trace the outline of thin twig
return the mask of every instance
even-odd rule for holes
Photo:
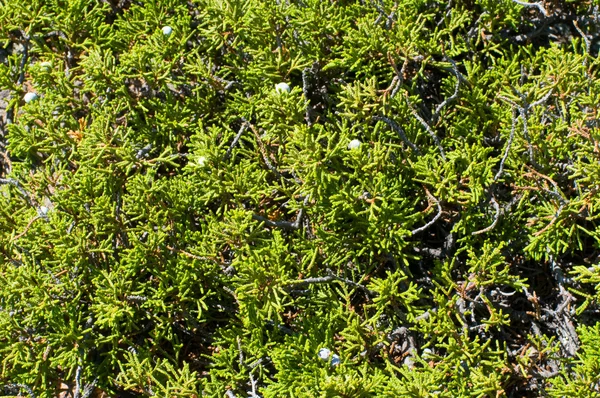
[[[322,277],[317,277],[307,278],[290,282],[289,285],[296,287],[304,285],[315,284],[323,284],[332,282],[337,281],[343,282],[349,285],[357,288],[365,292],[370,296],[375,296],[378,294],[371,290],[360,284],[349,279],[343,278],[333,274],[330,270],[327,270],[329,275]]]
[[[573,24],[575,28],[582,37],[584,41],[586,48],[586,56],[585,56],[583,61],[583,65],[586,69],[586,73],[587,74],[589,79],[589,74],[587,70],[588,62],[588,56],[590,55],[591,43],[591,42],[579,26],[577,21],[575,20],[574,19]]]
[[[496,212],[492,224],[485,228],[481,230],[473,232],[472,235],[477,235],[485,233],[493,229],[496,225],[499,219],[500,215],[500,208],[497,202],[494,197],[491,197],[491,202],[494,207]]]
[[[247,130],[248,126],[247,122],[243,122],[238,132],[227,151],[224,157],[225,161],[229,159],[231,155],[232,151],[237,144],[241,137],[243,133]]]
[[[529,134],[528,129],[527,113],[525,109],[525,108],[520,107],[518,108],[523,124],[523,135],[527,143],[528,147],[528,153],[530,161],[533,165],[538,165],[534,157],[533,148]]]
[[[547,101],[553,93],[553,91],[552,89],[547,93],[540,99],[534,102],[527,108],[526,109],[528,110],[537,106],[541,105]]]
[[[298,230],[301,225],[304,213],[304,207],[299,210],[294,222],[286,221],[272,221],[265,217],[255,214],[252,215],[252,218],[257,221],[264,222],[266,226],[275,228],[279,228],[287,230]],[[308,204],[309,197],[308,195],[304,198],[304,202],[303,206],[305,206]]]
[[[504,165],[508,157],[511,146],[514,138],[515,132],[518,116],[515,108],[513,106],[512,113],[512,122],[511,131],[506,146],[505,151],[500,163],[499,169],[497,173],[494,178],[494,181],[497,181],[499,179],[503,172]]]
[[[241,342],[241,340],[239,336],[237,336],[237,342],[239,354],[239,363],[240,367],[243,367],[244,365],[244,357]]]
[[[551,226],[555,224],[555,223],[558,219],[565,205],[561,204],[552,219],[548,225],[541,230],[532,235],[536,237],[542,234],[548,230]]]
[[[446,159],[444,151],[440,141],[436,134],[433,131],[429,125],[418,113],[413,107],[409,100],[407,95],[406,100],[407,104],[413,116],[418,120],[428,133],[434,141],[440,152],[443,160],[445,161]]]
[[[35,221],[42,218],[43,217],[38,215],[31,219],[27,225],[24,231],[20,233],[11,239],[11,242],[14,242],[26,234],[32,225]]]
[[[313,113],[309,98],[309,87],[308,74],[311,68],[307,68],[303,69],[302,74],[302,78],[303,86],[302,88],[304,97],[306,102],[305,119],[308,127],[312,127],[312,113]]]
[[[429,222],[423,226],[418,228],[411,231],[411,234],[414,235],[425,230],[435,223],[441,216],[442,214],[442,208],[440,202],[427,190],[426,189],[427,196],[436,203],[438,210],[438,212],[434,218]]]
[[[535,7],[539,9],[542,14],[546,17],[549,17],[549,15],[541,2],[535,3],[530,3],[519,0],[512,0],[513,2],[526,7]]]
[[[33,391],[28,385],[21,383],[15,383],[13,384],[9,384],[5,387],[14,388],[20,388],[25,390],[29,394],[31,398],[36,398],[36,396]]]
[[[79,398],[81,387],[80,382],[81,384],[81,373],[82,369],[81,365],[78,365],[76,370],[75,381],[75,388],[74,397],[72,398]]]
[[[518,110],[518,111],[523,123],[523,134],[528,146],[528,153],[531,164],[538,168],[539,166],[534,157],[533,148],[529,134],[528,123],[528,119],[531,109],[544,103],[549,99],[553,92],[552,89],[541,98],[538,100],[530,104],[527,100],[527,96],[511,86],[511,88],[516,95],[520,97],[522,105],[519,105],[510,99],[504,96],[499,96],[499,98],[504,100],[509,103]]]
[[[460,87],[460,83],[463,78],[462,77],[455,62],[451,59],[447,57],[452,65],[452,69],[457,79],[454,92],[450,97],[446,98],[443,102],[438,105],[432,117],[432,124],[436,123],[439,117],[441,112],[445,106],[454,101],[458,98],[459,91]]]
[[[255,127],[251,124],[247,123],[250,128],[253,132],[255,136],[258,145],[264,161],[267,167],[270,170],[280,178],[284,178],[278,170],[272,164],[269,160],[267,154],[266,150],[258,132]]]
[[[391,129],[399,135],[403,142],[419,155],[421,155],[421,153],[417,147],[408,139],[404,131],[397,123],[390,119],[384,116],[374,116],[372,120],[378,121],[382,121],[388,125]]]

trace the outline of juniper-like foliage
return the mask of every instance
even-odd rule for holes
[[[0,3],[0,394],[36,397],[503,397],[600,397],[600,243],[599,0],[516,1],[512,0],[171,0],[5,0]]]

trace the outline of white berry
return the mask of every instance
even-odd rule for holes
[[[340,358],[337,354],[333,354],[331,358],[331,360],[330,365],[334,367],[339,365],[341,362]]]
[[[331,352],[329,349],[325,348],[321,348],[319,351],[319,358],[323,360],[327,360],[331,354]]]
[[[197,163],[200,167],[204,167],[207,161],[206,157],[202,156],[201,156],[197,159]]]
[[[275,88],[278,93],[289,93],[291,89],[290,90],[290,86],[286,83],[282,83],[275,84]]]
[[[361,141],[357,139],[353,139],[348,145],[348,149],[350,149],[350,150],[359,148],[361,145]]]
[[[166,36],[167,36],[171,35],[172,31],[172,28],[169,26],[164,26],[162,29],[163,34]]]
[[[28,103],[37,99],[38,99],[38,95],[36,93],[32,92],[29,92],[24,95],[24,100],[27,104]]]

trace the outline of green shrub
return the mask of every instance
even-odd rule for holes
[[[600,396],[598,375],[600,288],[599,170],[599,0],[528,3],[514,0],[392,0],[336,1],[297,0],[28,1],[7,0],[0,5],[0,380],[6,395],[60,396],[297,397],[437,396],[444,397],[555,396]]]

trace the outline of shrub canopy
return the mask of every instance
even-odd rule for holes
[[[0,6],[0,378],[5,394],[30,396],[295,397],[437,396],[446,397],[551,396],[600,397],[600,306],[600,238],[599,59],[600,1],[434,0],[189,0],[134,1],[124,0],[4,0]]]

